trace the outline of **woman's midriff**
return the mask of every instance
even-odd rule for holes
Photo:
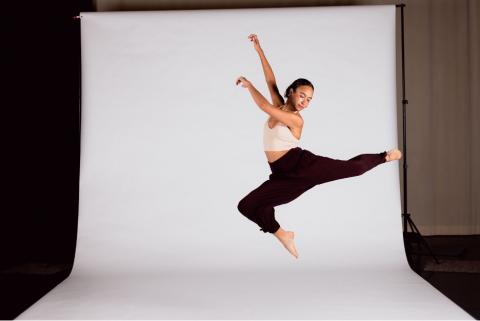
[[[264,151],[266,155],[268,162],[272,163],[273,162],[277,160],[287,153],[290,150],[286,150],[284,151]]]
[[[264,151],[266,155],[268,162],[272,163],[273,162],[277,160],[287,153],[290,150],[285,150],[283,151]],[[278,122],[279,121],[274,121],[274,124],[270,124],[272,117],[269,117],[267,121],[268,125],[269,128],[273,128]],[[295,135],[292,131],[292,133],[296,138],[297,134],[295,133]],[[298,133],[299,137],[301,133],[301,130],[300,128],[300,133]],[[289,126],[288,128],[291,130],[292,130]]]

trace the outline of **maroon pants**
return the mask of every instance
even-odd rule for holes
[[[386,151],[374,154],[361,154],[348,160],[339,160],[317,155],[305,149],[298,147],[291,149],[279,159],[269,164],[272,172],[267,180],[240,200],[237,207],[240,212],[249,219],[257,224],[264,233],[275,233],[280,227],[279,223],[275,220],[274,207],[283,204],[288,203],[316,185],[331,181],[360,175],[380,164],[385,162]]]

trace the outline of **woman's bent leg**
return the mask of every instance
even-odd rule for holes
[[[286,178],[282,179],[270,179],[264,182],[258,187],[245,196],[238,204],[237,208],[241,213],[261,227],[260,230],[264,232],[274,233],[280,228],[280,224],[275,220],[275,206],[287,203],[293,200],[312,187],[312,186],[302,179],[293,179]]]

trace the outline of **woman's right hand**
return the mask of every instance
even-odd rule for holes
[[[251,85],[250,81],[248,81],[245,77],[241,76],[238,78],[237,79],[236,84],[237,86],[240,82],[242,85],[242,87],[247,88],[249,88]]]
[[[258,52],[262,50],[257,36],[256,34],[251,34],[247,37],[252,41],[253,41],[254,45],[254,49]]]

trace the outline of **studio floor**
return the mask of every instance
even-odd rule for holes
[[[444,294],[477,320],[480,319],[480,301],[477,296],[480,291],[480,234],[470,236],[425,236],[424,238],[427,242],[440,263],[436,263],[434,258],[429,255],[417,255],[415,262],[420,269],[417,273],[437,289]],[[70,266],[65,264],[30,263],[3,268],[0,272],[0,281],[2,285],[2,308],[0,312],[0,319],[15,319],[16,317],[67,277]]]

